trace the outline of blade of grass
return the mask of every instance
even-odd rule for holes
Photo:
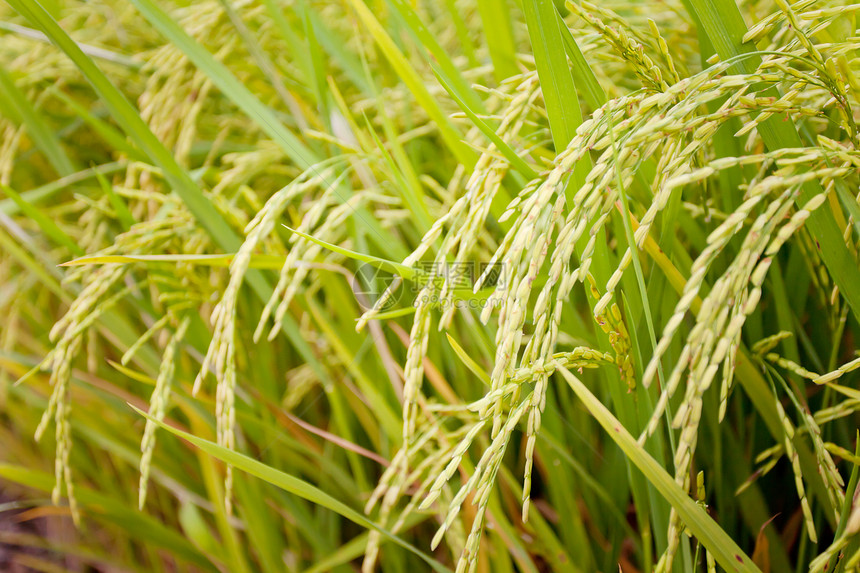
[[[312,236],[283,225],[287,230],[321,246],[326,249],[340,254],[354,260],[369,264],[379,269],[395,274],[404,279],[419,283],[423,280],[426,280],[427,274],[419,269],[407,266],[396,262],[357,252],[323,241]],[[458,286],[450,290],[457,300],[483,300],[492,292],[495,287],[488,287],[480,290],[476,293],[471,288]]]
[[[443,71],[436,64],[431,64],[438,81],[472,122],[496,147],[518,172],[528,180],[532,180],[538,177],[537,172],[506,143],[498,136],[494,130],[481,119],[469,106],[460,94],[448,80]]]
[[[105,176],[100,173],[96,172],[96,177],[103,190],[108,197],[111,204],[116,212],[118,220],[123,227],[125,231],[129,231],[136,221],[125,202],[114,190],[112,186]]]
[[[126,55],[105,49],[81,43],[78,44],[84,53],[91,57],[100,59],[134,70],[138,70],[142,67],[141,63]],[[4,22],[0,21],[0,30],[3,30],[44,43],[51,43],[50,39],[43,33],[32,29],[9,22]]]
[[[77,170],[69,158],[56,135],[45,122],[42,116],[31,103],[17,86],[14,79],[0,66],[0,99],[6,114],[11,114],[13,119],[17,120],[25,126],[28,134],[35,145],[45,156],[60,177],[69,175]]]
[[[132,105],[59,25],[38,3],[32,0],[11,0],[10,5],[44,32],[78,67],[103,99],[116,120],[163,172],[165,177],[200,223],[225,250],[238,250],[238,237],[187,174],[176,162],[172,155],[155,136]]]
[[[417,269],[392,261],[373,256],[360,253],[323,241],[312,236],[287,226],[283,225],[287,230],[328,250],[345,256],[351,259],[370,264],[375,267],[398,275],[405,279],[410,280],[416,279],[419,272]]]
[[[49,291],[53,293],[61,300],[65,302],[71,302],[72,296],[64,290],[56,273],[49,272],[45,267],[31,257],[29,253],[18,245],[16,242],[4,229],[0,228],[0,245],[5,253],[9,255],[19,263],[23,268],[28,270],[34,274]]]
[[[300,78],[307,82],[311,82],[312,74],[310,56],[305,48],[302,40],[293,28],[285,16],[281,6],[274,0],[262,0],[271,21],[279,32],[284,41],[288,44],[288,53],[290,57],[297,65],[300,70]]]
[[[458,161],[470,169],[474,166],[476,159],[476,153],[462,141],[462,136],[454,125],[450,121],[426,87],[424,81],[403,54],[363,0],[347,0],[376,42],[378,46],[398,75],[411,92],[419,105],[424,109],[439,131],[446,145]]]
[[[36,188],[21,193],[21,198],[31,204],[35,204],[48,198],[65,189],[95,177],[97,173],[108,175],[125,169],[127,165],[126,161],[113,162],[82,170]],[[20,212],[19,206],[11,199],[0,200],[0,213],[11,216]]]
[[[260,45],[254,35],[228,0],[219,0],[219,4],[225,12],[244,43],[254,61],[267,78],[283,104],[295,114],[299,109],[294,99],[285,88],[283,79],[272,61]]]
[[[455,31],[461,48],[468,61],[469,67],[477,67],[479,63],[476,55],[474,43],[469,36],[469,31],[465,22],[463,16],[460,12],[455,0],[444,0],[447,13],[453,22]]]
[[[575,134],[575,130],[582,122],[582,114],[577,97],[577,90],[568,65],[558,17],[554,3],[550,0],[523,0],[523,9],[530,37],[553,140],[557,154],[565,149]]]
[[[330,28],[316,10],[308,10],[309,17],[314,29],[315,34],[320,44],[329,54],[332,62],[337,64],[344,74],[362,93],[369,94],[371,89],[366,80],[364,74],[360,71],[362,67],[360,62],[354,53],[354,48],[346,38]]]
[[[737,545],[689,495],[681,489],[659,463],[650,456],[637,442],[634,438],[612,414],[588,389],[578,378],[564,368],[559,368],[560,373],[591,414],[651,483],[679,514],[686,525],[697,539],[710,551],[725,570],[738,572],[761,573],[754,563]]]
[[[206,571],[217,572],[218,568],[203,554],[182,536],[175,531],[167,527],[157,519],[122,504],[120,500],[79,485],[76,489],[76,496],[83,509],[99,519],[128,531],[135,531],[140,537],[178,556],[183,560]],[[6,480],[49,493],[54,486],[54,476],[6,463],[0,463],[0,475]]]
[[[515,41],[509,4],[507,0],[478,0],[477,5],[484,33],[483,35],[493,64],[493,72],[496,79],[499,83],[509,77],[519,73],[517,62]]]
[[[132,0],[132,2],[154,27],[178,48],[203,72],[210,78],[215,86],[235,104],[284,150],[287,155],[303,170],[311,169],[320,159],[279,121],[271,109],[266,106],[220,62],[215,59],[206,49],[191,37],[165,12],[150,0]],[[405,258],[406,254],[390,232],[383,227],[362,207],[357,207],[354,211],[356,221],[367,229],[369,235],[382,249],[393,249],[400,258]],[[342,183],[338,183],[335,195],[342,203],[353,193]]]
[[[450,334],[446,333],[447,340],[456,354],[467,368],[479,378],[486,386],[490,386],[491,382],[489,375],[486,373],[485,369],[478,364],[474,360]]]
[[[388,152],[369,120],[365,117],[366,127],[383,158],[393,174],[397,187],[405,204],[411,213],[416,230],[423,236],[431,227],[433,221],[425,201],[420,183],[404,151],[398,141],[393,127],[381,104],[379,112],[382,117],[387,138],[392,148],[392,153]]]
[[[237,531],[231,525],[226,507],[224,489],[220,469],[216,464],[216,459],[200,449],[194,449],[198,461],[203,484],[212,506],[215,523],[221,538],[221,546],[229,569],[238,573],[250,573],[250,567],[248,562]],[[199,434],[204,432],[211,433],[211,424],[206,420],[207,414],[198,414],[192,406],[187,406],[183,409],[189,417],[192,430]],[[173,427],[161,421],[159,425],[163,428],[172,431]],[[145,415],[142,411],[138,410],[138,413]],[[135,405],[130,406],[136,410]]]
[[[365,528],[376,530],[389,540],[418,556],[435,571],[442,573],[450,573],[450,570],[428,555],[350,507],[308,483],[293,476],[275,469],[259,461],[168,425],[152,418],[144,412],[130,405],[137,413],[157,424],[163,429],[187,441],[209,455],[244,472],[259,478],[301,498],[330,510]]]
[[[163,254],[161,255],[102,255],[84,256],[61,264],[60,266],[75,266],[95,264],[159,263],[159,262],[172,263],[184,262],[207,266],[222,267],[229,267],[235,254],[196,255],[186,254]],[[287,257],[275,255],[252,254],[250,268],[260,269],[281,270]]]
[[[84,250],[48,216],[25,200],[15,191],[10,187],[4,184],[0,183],[0,190],[15,202],[21,210],[21,212],[37,224],[46,237],[58,244],[66,247],[74,254],[80,256],[84,254]]]
[[[277,143],[300,168],[306,169],[317,162],[317,158],[301,141],[280,122],[270,108],[266,106],[220,62],[215,59],[208,51],[191,37],[166,13],[151,0],[131,0],[133,4],[155,28],[180,50],[203,72],[212,80],[213,84],[242,110],[247,115],[270,137]]]
[[[316,35],[316,27],[311,19],[312,11],[304,0],[298,0],[297,5],[297,11],[301,18],[305,35],[306,48],[309,54],[310,71],[311,75],[309,79],[319,112],[325,123],[329,116],[329,96],[325,88],[327,72],[322,50],[317,49],[318,43]]]
[[[860,465],[854,464],[851,473],[847,487],[845,491],[845,501],[840,512],[840,517],[834,537],[838,539],[844,532],[849,520],[855,501],[855,497],[860,476]],[[853,556],[860,546],[860,539],[855,534],[853,539],[849,543],[843,552],[845,556]],[[834,569],[835,561],[839,555],[834,555],[830,560],[828,565],[824,571],[844,571],[846,561],[844,559],[839,562],[839,569]],[[860,432],[855,432],[855,456],[860,457]]]
[[[75,114],[85,122],[107,143],[110,148],[125,154],[130,158],[139,161],[147,161],[148,159],[146,155],[129,143],[125,135],[108,123],[97,117],[81,104],[55,87],[50,87],[48,92],[68,106]]]
[[[361,557],[364,553],[367,542],[368,534],[364,533],[355,537],[351,540],[343,544],[335,551],[316,562],[309,568],[301,572],[304,573],[326,573],[333,570],[337,565],[348,564],[349,562]],[[408,529],[426,520],[428,516],[420,515],[411,515],[404,521],[404,528]],[[382,539],[380,543],[386,543],[388,539]]]
[[[424,55],[427,62],[433,66],[439,68],[450,84],[454,86],[464,101],[468,102],[468,106],[479,111],[479,113],[485,113],[483,102],[476,92],[463,77],[459,70],[452,61],[447,51],[441,46],[436,38],[428,29],[422,21],[411,4],[405,0],[387,0],[389,4],[393,6],[403,20],[419,47],[428,52]]]
[[[598,109],[608,101],[607,96],[581,51],[572,34],[559,13],[556,11],[559,29],[561,33],[565,51],[573,66],[573,71],[576,78],[579,91],[586,103],[594,110]]]

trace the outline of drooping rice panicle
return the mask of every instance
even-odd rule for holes
[[[859,563],[854,445],[860,396],[856,391],[860,170],[857,4],[822,0],[727,2],[510,2],[493,0],[299,2],[207,0],[188,7],[152,0],[41,3],[12,0],[0,7],[0,302],[0,429],[6,443],[0,465],[7,511],[33,503],[29,516],[54,552],[42,562],[19,547],[15,555],[48,569],[74,544],[62,566],[247,571],[344,570],[363,552],[362,570],[627,570],[827,570]],[[40,490],[68,496],[69,514],[88,529],[70,545],[58,510],[44,510]],[[53,423],[55,443],[34,446],[19,436],[46,433]],[[154,440],[158,428],[195,435]],[[136,482],[142,515],[127,507]],[[190,395],[183,377],[188,368],[199,372]],[[104,563],[103,544],[124,548]],[[833,539],[827,549],[797,539]],[[146,422],[126,405],[147,409]]]
[[[166,345],[158,377],[156,381],[156,386],[150,399],[150,414],[154,420],[163,420],[167,407],[176,367],[177,351],[190,322],[188,318],[183,318]],[[141,444],[142,455],[140,465],[139,506],[142,510],[145,503],[148,489],[149,476],[151,469],[151,461],[155,446],[155,433],[158,425],[153,421],[147,420]]]

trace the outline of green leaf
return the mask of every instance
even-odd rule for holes
[[[4,253],[16,260],[24,269],[28,270],[34,274],[48,290],[55,294],[61,300],[67,302],[71,302],[72,298],[70,294],[65,291],[60,283],[56,268],[48,270],[45,266],[36,261],[29,253],[18,245],[12,237],[7,234],[4,228],[0,227],[0,247],[2,247]]]
[[[860,232],[860,202],[853,196],[849,193],[844,184],[836,183],[835,189],[842,205],[846,208],[853,219],[855,231]]]
[[[431,228],[433,221],[426,204],[420,183],[399,142],[393,126],[384,111],[384,105],[380,105],[380,112],[394,156],[387,149],[370,122],[365,118],[366,127],[384,160],[396,180],[396,187],[406,205],[410,210],[416,230],[423,235]]]
[[[63,245],[76,255],[80,255],[84,254],[84,250],[49,217],[33,206],[25,200],[16,192],[10,187],[4,184],[0,183],[0,189],[10,198],[15,202],[24,214],[35,222],[46,236],[58,244]]]
[[[493,65],[493,72],[496,80],[500,82],[505,79],[520,73],[517,63],[515,42],[512,24],[513,20],[507,0],[478,0],[477,5],[483,28],[483,34]]]
[[[370,264],[375,267],[398,275],[407,280],[412,280],[416,278],[418,274],[418,270],[400,263],[379,258],[374,256],[356,252],[321,240],[302,232],[283,225],[287,230],[328,250],[345,256],[351,259]]]
[[[457,355],[467,368],[479,378],[485,385],[490,386],[491,382],[490,377],[482,367],[463,349],[449,333],[446,333],[447,340]]]
[[[51,87],[47,92],[59,99],[70,108],[76,115],[90,126],[108,145],[114,151],[126,154],[130,158],[139,161],[147,161],[148,159],[146,155],[129,143],[125,135],[107,122],[97,117],[81,104],[55,87]]]
[[[476,153],[462,141],[462,136],[454,125],[450,121],[426,87],[424,81],[396,45],[392,39],[363,0],[347,0],[358,15],[368,32],[372,35],[380,49],[401,79],[412,93],[418,103],[426,112],[439,131],[445,143],[460,163],[464,164],[468,168],[473,167],[476,161]]]
[[[561,153],[574,137],[576,130],[582,122],[582,113],[578,99],[578,94],[574,79],[567,62],[566,51],[561,31],[563,25],[552,0],[523,0],[523,8],[535,59],[537,70],[556,153]],[[570,209],[575,192],[584,183],[591,168],[591,159],[587,156],[576,163],[571,177],[565,187],[565,195]],[[601,280],[601,267],[607,261],[598,251],[597,264],[594,268],[595,275]]]
[[[854,464],[852,468],[848,484],[845,491],[845,501],[841,509],[839,521],[835,534],[835,538],[839,538],[844,532],[855,504],[855,497],[860,476],[860,465]],[[850,541],[844,551],[844,556],[850,556],[855,555],[860,548],[860,538],[855,534]],[[860,458],[860,432],[855,431],[855,456]],[[837,553],[830,561],[826,571],[834,571],[833,564],[838,557]],[[845,570],[845,566],[846,560],[839,560],[839,566],[835,571],[840,572]]]
[[[0,66],[0,103],[3,103],[4,113],[13,113],[11,118],[17,120],[25,126],[28,134],[35,145],[45,156],[60,176],[64,176],[74,173],[76,169],[63,148],[56,134],[48,127],[43,118],[17,86],[12,77]]]
[[[108,197],[111,204],[116,212],[117,216],[125,231],[127,231],[137,222],[128,208],[124,200],[114,191],[113,187],[104,175],[97,172],[96,175],[98,181],[103,190]]]
[[[357,261],[369,264],[381,270],[395,274],[404,279],[421,284],[429,278],[427,273],[419,269],[407,266],[396,262],[357,252],[323,241],[312,236],[283,225],[288,230],[326,249]],[[486,299],[494,291],[496,287],[488,287],[475,292],[465,287],[455,287],[450,290],[457,300],[478,301]]]
[[[186,440],[207,454],[242,471],[259,478],[281,489],[334,512],[365,528],[376,530],[389,540],[418,556],[434,570],[443,573],[450,573],[450,570],[428,555],[350,507],[307,482],[271,467],[259,461],[237,452],[168,425],[151,417],[141,410],[129,404],[135,411],[167,431]]]
[[[407,316],[416,312],[416,308],[413,306],[406,307],[378,313],[373,315],[373,320],[385,320]]]
[[[478,109],[481,113],[485,112],[483,103],[477,93],[464,78],[452,61],[448,53],[439,43],[434,35],[429,31],[416,12],[411,3],[404,0],[387,0],[396,9],[415,39],[418,46],[427,51],[433,58],[425,56],[426,60],[435,68],[438,68],[469,106]]]
[[[582,115],[577,96],[577,92],[573,77],[568,66],[565,49],[556,8],[552,0],[523,0],[523,8],[535,59],[537,69],[553,139],[557,154],[565,149],[575,134],[575,130],[582,122]]]
[[[236,254],[162,254],[160,255],[95,255],[81,257],[61,264],[60,266],[77,266],[95,264],[113,264],[148,263],[189,263],[206,266],[221,267],[228,267]],[[280,270],[287,259],[283,256],[273,255],[251,254],[249,268],[276,270]]]
[[[447,79],[442,69],[435,65],[431,65],[441,85],[456,102],[471,121],[496,147],[518,172],[529,180],[537,178],[538,176],[537,172],[508,145],[500,136],[475,113]]]
[[[564,22],[560,14],[556,11],[558,23],[566,53],[573,66],[574,75],[577,79],[577,86],[583,98],[590,107],[596,110],[608,101],[608,97],[591,69],[569,29]]]
[[[130,0],[152,24],[179,49],[208,77],[212,80],[213,84],[280,146],[295,164],[304,170],[311,169],[320,161],[317,156],[283,125],[271,109],[264,104],[221,63],[217,60],[201,45],[190,36],[166,13],[151,0]],[[354,211],[356,221],[366,229],[369,237],[383,248],[393,248],[397,254],[401,254],[402,248],[385,228],[380,225],[363,207],[357,207]],[[334,183],[336,187],[335,198],[344,203],[352,194],[350,189],[339,181]],[[228,251],[235,251],[239,248],[224,249]],[[312,65],[311,72],[317,73]]]
[[[559,371],[588,410],[621,449],[627,457],[644,475],[657,490],[672,506],[692,533],[711,553],[722,567],[727,571],[761,573],[757,566],[696,502],[676,484],[674,480],[653,457],[646,452],[620,422],[588,389],[578,378],[563,367]]]
[[[117,161],[82,170],[31,190],[22,192],[20,196],[31,205],[49,198],[61,191],[101,174],[108,175],[123,170],[127,165],[127,161]],[[14,215],[20,212],[20,208],[16,202],[11,199],[0,200],[0,212],[7,215]]]
[[[83,510],[93,516],[125,531],[133,532],[140,540],[162,548],[185,561],[207,571],[215,572],[219,570],[211,561],[185,538],[176,531],[165,526],[161,521],[123,504],[119,499],[105,495],[78,484],[75,490],[77,499]],[[55,479],[53,475],[6,463],[0,463],[0,476],[5,480],[42,491],[48,492],[53,489]]]

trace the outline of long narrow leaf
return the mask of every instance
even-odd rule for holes
[[[475,153],[462,142],[462,136],[441,109],[436,101],[428,91],[423,81],[363,0],[347,0],[373,37],[392,66],[412,93],[418,103],[432,119],[449,149],[460,162],[471,168],[476,160]]]
[[[76,495],[84,510],[115,526],[135,532],[140,538],[158,547],[162,547],[203,570],[215,572],[219,569],[202,553],[181,535],[174,530],[168,528],[158,520],[123,504],[117,499],[84,487],[78,487]],[[46,492],[50,492],[54,485],[54,476],[3,462],[0,466],[0,476],[5,480]]]
[[[708,549],[726,571],[756,573],[761,573],[759,569],[752,561],[737,545],[689,495],[681,489],[659,463],[644,450],[618,420],[588,389],[578,378],[564,368],[558,369],[571,388],[592,415],[622,450],[631,462],[637,467],[679,514],[686,525],[697,539]]]
[[[242,471],[259,478],[288,492],[332,511],[365,528],[376,530],[391,541],[417,555],[435,571],[442,573],[451,572],[439,562],[412,545],[343,503],[310,484],[293,476],[275,469],[259,461],[168,425],[151,417],[143,411],[131,406],[135,411],[169,432],[182,438],[206,453]]]
[[[14,112],[17,120],[24,124],[31,139],[42,152],[60,176],[65,176],[77,171],[59,141],[56,135],[45,123],[42,117],[17,86],[11,76],[0,67],[0,102],[4,102],[4,113]]]
[[[62,264],[61,266],[75,266],[95,264],[106,264],[153,263],[163,262],[168,263],[190,263],[200,265],[219,267],[228,267],[235,255],[231,254],[201,255],[176,255],[164,254],[162,255],[97,255],[80,257]],[[249,267],[259,269],[281,270],[286,259],[282,256],[272,255],[252,254]]]

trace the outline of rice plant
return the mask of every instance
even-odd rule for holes
[[[190,4],[152,0],[9,0],[0,6],[0,402],[2,512],[10,527],[0,529],[2,567],[52,571],[402,571],[847,572],[860,570],[860,443],[860,135],[860,4],[829,0],[646,0],[605,2],[530,0],[207,0]]]

